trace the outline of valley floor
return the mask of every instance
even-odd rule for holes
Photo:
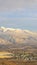
[[[27,62],[23,61],[25,62],[21,61],[15,61],[4,59],[0,59],[0,65],[37,65],[37,61],[25,61]]]

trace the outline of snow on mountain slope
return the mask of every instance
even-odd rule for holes
[[[10,44],[8,43],[13,44],[17,43],[20,44],[32,44],[37,45],[37,32],[34,32],[27,30],[16,29],[10,28],[1,27],[0,30],[0,44]]]

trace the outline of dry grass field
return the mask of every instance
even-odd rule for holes
[[[25,61],[27,62],[19,61],[15,61],[4,59],[0,59],[0,65],[37,65],[37,61]]]
[[[26,52],[25,54],[25,51],[21,50],[16,50],[16,53],[15,50],[13,50],[13,53],[5,52],[0,52],[0,65],[37,65],[37,53],[30,53]],[[36,56],[36,60],[35,58]]]

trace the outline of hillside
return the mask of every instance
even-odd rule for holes
[[[10,28],[1,27],[0,30],[0,51],[1,49],[5,49],[8,50],[6,49],[19,48],[25,48],[25,46],[28,47],[30,46],[32,48],[37,48],[37,32],[34,32],[27,30],[16,29]]]

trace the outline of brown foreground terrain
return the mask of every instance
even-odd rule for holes
[[[0,65],[37,65],[37,51],[35,49],[34,51],[28,50],[25,51],[24,49],[13,49],[12,52],[0,52]],[[34,52],[35,50],[35,54]]]
[[[37,61],[24,61],[26,62],[22,61],[14,61],[6,59],[0,59],[0,65],[37,65]]]

